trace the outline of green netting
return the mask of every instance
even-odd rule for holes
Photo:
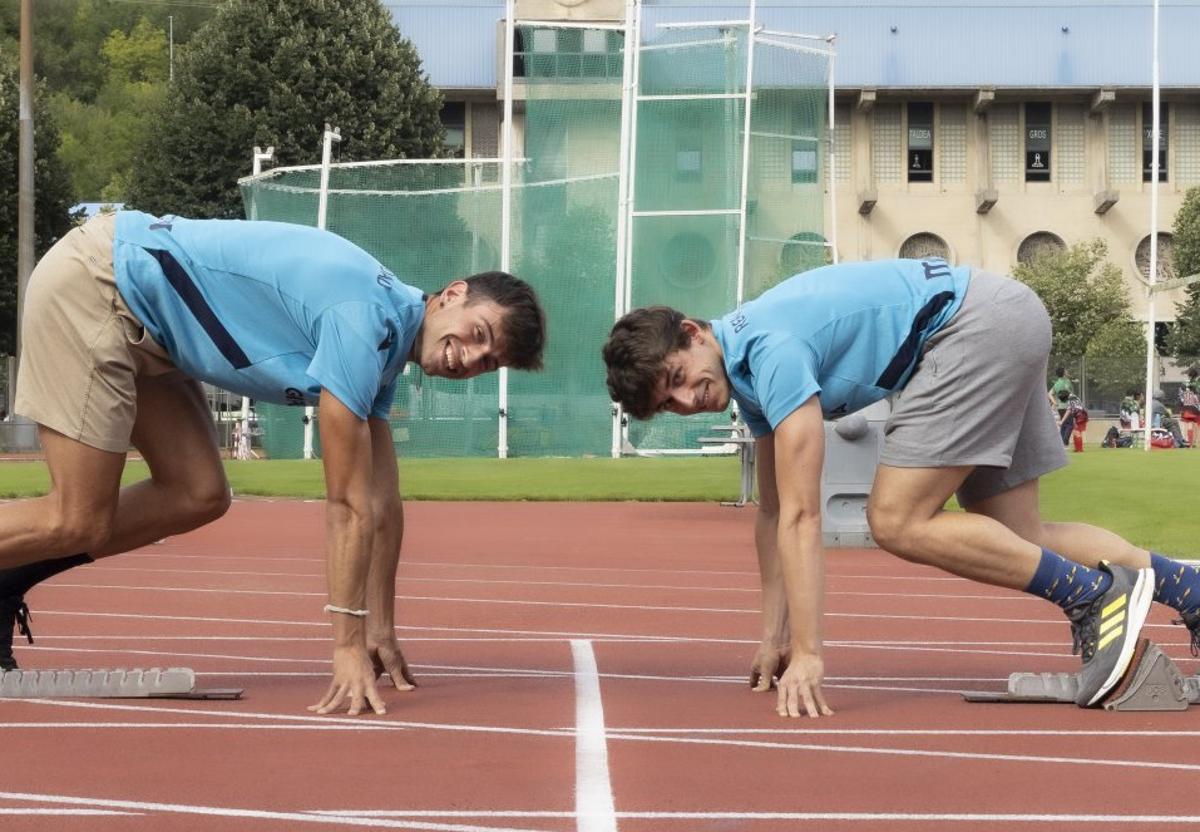
[[[636,216],[634,220],[631,307],[660,304],[673,306],[693,317],[713,319],[791,275],[825,263],[828,250],[823,236],[824,162],[828,60],[824,55],[759,42],[755,41],[751,92],[743,287],[739,296],[737,275],[742,230],[740,214]],[[670,32],[641,50],[641,93],[653,97],[638,103],[634,211],[727,211],[740,209],[744,150],[745,98],[730,97],[746,90],[747,46],[745,29],[690,29]],[[629,425],[629,441],[636,449],[697,449],[699,437],[727,418],[714,414],[708,418],[661,417]]]
[[[619,300],[616,283],[623,37],[611,31],[543,28],[520,30],[515,64],[525,76],[524,161],[515,166],[512,196],[511,270],[535,286],[547,311],[550,329],[545,372],[508,374],[508,452],[513,455],[602,455],[612,446],[612,419],[599,350],[626,297],[632,306],[667,303],[697,317],[716,318],[737,304],[747,44],[745,28],[671,31],[642,46],[631,205],[635,212],[703,212],[707,214],[634,216],[630,228],[630,282]],[[501,266],[501,171],[498,163],[463,161],[339,166],[330,170],[327,227],[364,247],[406,282],[429,292],[439,289],[452,279]],[[824,130],[827,60],[821,56],[755,44],[743,297],[755,296],[784,277],[826,261],[823,228]],[[398,389],[390,419],[398,452],[411,456],[496,455],[498,442],[499,376],[484,376],[464,383],[426,377],[412,366]],[[316,224],[320,171],[307,169],[276,172],[242,183],[248,217]],[[697,449],[697,438],[723,417],[707,419],[664,418],[629,425],[628,438],[635,449]],[[273,457],[300,457],[303,440],[302,410],[259,405],[266,452]]]
[[[621,111],[622,52],[619,34],[600,30],[524,28],[520,38],[526,49],[525,184],[519,196],[519,229],[514,228],[513,270],[536,288],[546,310],[549,327],[549,346],[545,369],[537,374],[513,373],[509,376],[509,451],[515,455],[607,455],[612,444],[612,417],[599,350],[614,320],[616,282],[616,240]],[[606,59],[584,50],[606,48]]]

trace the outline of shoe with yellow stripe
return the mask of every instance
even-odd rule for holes
[[[1154,574],[1152,569],[1133,569],[1102,561],[1098,568],[1113,576],[1109,589],[1091,602],[1066,610],[1072,625],[1075,652],[1082,653],[1083,667],[1079,674],[1079,685],[1076,703],[1081,707],[1097,707],[1118,684],[1128,669],[1137,644],[1139,635],[1153,600]]]

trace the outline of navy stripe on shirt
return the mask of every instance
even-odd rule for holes
[[[201,293],[192,278],[173,256],[170,252],[163,250],[145,249],[159,264],[166,278],[221,353],[234,368],[239,370],[250,366],[251,362],[244,352],[218,318]]]
[[[914,363],[921,336],[931,320],[949,303],[954,300],[955,294],[951,291],[944,291],[936,295],[927,302],[917,314],[908,335],[875,384],[881,389],[892,390],[910,366]]]

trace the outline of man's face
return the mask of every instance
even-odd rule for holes
[[[690,415],[703,412],[722,412],[727,408],[730,397],[730,387],[720,348],[711,332],[689,320],[685,320],[683,326],[691,337],[688,346],[668,354],[655,391],[656,411]]]
[[[490,300],[467,303],[467,285],[465,281],[455,281],[429,302],[418,341],[417,359],[424,373],[428,375],[457,379],[468,379],[497,369],[507,362],[501,331],[505,310]]]

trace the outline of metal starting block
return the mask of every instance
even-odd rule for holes
[[[1200,676],[1185,677],[1174,662],[1154,643],[1143,637],[1139,642],[1125,676],[1101,704],[1105,710],[1126,711],[1181,711],[1200,701]],[[1015,673],[1009,676],[1007,692],[964,692],[963,697],[970,702],[1038,703],[1075,703],[1079,683],[1078,674],[1062,673]]]
[[[240,699],[243,689],[197,689],[194,670],[188,668],[148,669],[82,670],[24,670],[0,671],[0,698],[161,698],[184,699]]]

